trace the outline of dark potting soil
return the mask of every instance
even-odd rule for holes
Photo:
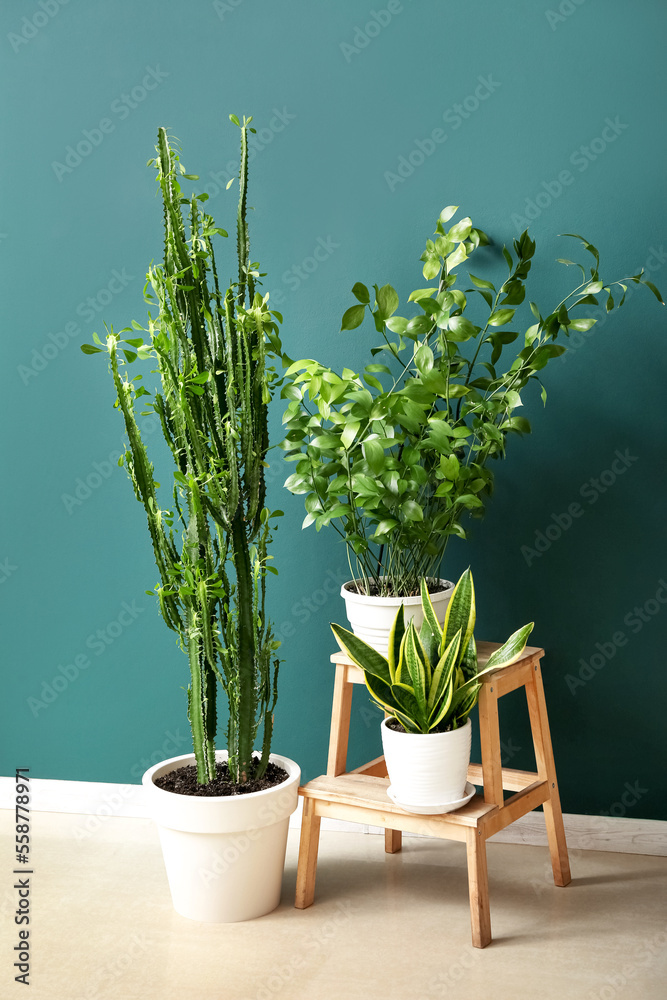
[[[440,585],[439,581],[433,581],[427,584],[429,594],[436,594],[444,592],[447,588]],[[378,587],[375,581],[369,581],[369,592],[366,596],[371,596],[376,597],[380,596]],[[352,593],[362,594],[363,592],[360,590],[355,581],[351,581],[346,585],[346,589]],[[411,597],[420,596],[420,590],[415,590],[408,594],[392,595],[390,596]]]
[[[398,733],[407,733],[407,731],[397,718],[391,718],[387,720],[386,727]],[[441,733],[451,731],[451,724],[441,725],[430,731],[430,733]]]
[[[217,778],[205,786],[197,783],[197,770],[195,765],[184,766],[171,771],[153,781],[161,789],[183,795],[202,796],[232,796],[252,793],[273,787],[282,783],[288,778],[288,774],[282,767],[270,762],[264,775],[261,779],[238,785],[231,780],[227,763],[216,763]]]

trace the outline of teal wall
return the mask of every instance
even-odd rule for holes
[[[167,0],[47,0],[3,6],[0,21],[3,157],[0,238],[3,315],[1,380],[3,480],[0,573],[4,683],[1,772],[28,765],[36,777],[136,782],[148,761],[190,749],[185,707],[186,663],[145,592],[157,579],[141,509],[115,459],[121,447],[121,424],[103,359],[83,357],[78,347],[106,322],[120,327],[144,314],[142,281],[151,259],[160,260],[161,212],[149,159],[160,124],[181,138],[187,170],[200,174],[219,224],[232,229],[235,194],[224,190],[238,139],[227,113],[254,114],[260,147],[251,164],[252,242],[285,319],[283,339],[289,353],[353,367],[362,363],[373,332],[337,333],[354,281],[392,283],[404,294],[421,283],[418,257],[442,206],[456,202],[500,245],[529,223],[538,246],[532,297],[550,305],[568,280],[553,258],[572,252],[556,234],[579,230],[599,246],[609,274],[634,273],[644,265],[667,291],[664,109],[667,103],[666,8],[662,0],[580,0],[561,3],[407,0],[379,3],[247,0],[216,3]],[[649,292],[642,290],[547,371],[548,403],[528,402],[534,436],[512,441],[486,521],[475,524],[470,542],[452,545],[442,570],[453,579],[470,562],[477,584],[480,637],[499,638],[534,618],[536,642],[546,648],[545,683],[565,810],[664,819],[664,644],[667,604],[664,498],[665,313]],[[280,486],[288,472],[276,452],[270,476],[271,505],[287,511],[273,550],[281,577],[271,588],[271,614],[285,641],[275,748],[299,761],[308,778],[324,769],[332,682],[328,622],[345,614],[337,591],[345,573],[345,553],[332,534],[301,533],[302,503]],[[525,706],[512,697],[503,715],[506,761],[530,766]],[[357,762],[378,751],[377,720],[358,691],[353,752]],[[273,441],[279,440],[281,403],[272,408]],[[365,32],[374,8],[384,25]],[[66,150],[86,140],[80,162]],[[564,515],[572,503],[581,511],[569,526]],[[490,277],[496,258],[486,250]]]

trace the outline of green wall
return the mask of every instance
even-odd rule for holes
[[[538,243],[532,298],[552,304],[568,279],[552,261],[573,251],[557,233],[580,231],[599,246],[609,273],[633,273],[643,266],[666,292],[665,132],[667,7],[659,0],[567,0],[561,3],[407,0],[377,3],[246,0],[183,3],[172,0],[44,0],[3,6],[0,21],[3,156],[0,237],[3,315],[1,381],[3,470],[0,588],[3,646],[2,774],[26,765],[39,777],[136,783],[147,762],[190,749],[185,709],[186,662],[145,591],[157,580],[143,517],[117,459],[123,433],[103,359],[83,357],[78,347],[106,322],[120,327],[144,314],[142,283],[149,261],[160,259],[161,212],[149,159],[159,124],[180,137],[187,169],[200,174],[219,224],[232,229],[236,194],[224,190],[238,151],[228,112],[254,114],[259,146],[251,164],[252,243],[284,319],[285,350],[352,367],[362,363],[373,332],[337,333],[354,281],[393,283],[402,294],[420,285],[419,255],[442,206],[456,202],[501,246],[528,224]],[[486,519],[448,552],[443,574],[453,578],[470,562],[478,589],[479,637],[500,638],[534,618],[534,641],[547,649],[544,674],[563,803],[566,811],[665,818],[663,638],[667,621],[664,496],[665,313],[649,292],[644,289],[547,369],[548,403],[528,401],[534,436],[513,441]],[[275,749],[299,760],[308,778],[324,770],[332,683],[328,622],[344,615],[338,592],[347,561],[335,535],[300,531],[303,504],[280,486],[288,472],[276,452],[270,475],[271,504],[287,511],[273,550],[281,575],[271,588],[272,616],[285,641]],[[506,760],[519,767],[531,764],[525,706],[512,697],[503,717]],[[378,752],[377,718],[358,691],[353,752],[357,761]],[[273,441],[279,440],[281,403],[272,412]],[[487,250],[487,273],[493,278],[497,258]]]

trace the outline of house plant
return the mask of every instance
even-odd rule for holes
[[[446,228],[458,209],[450,205],[438,217],[434,239],[428,239],[421,258],[428,287],[415,289],[408,297],[414,316],[398,316],[399,297],[393,286],[355,284],[352,291],[357,301],[342,316],[342,330],[355,330],[369,317],[379,338],[370,350],[372,361],[359,373],[345,367],[339,374],[316,360],[284,360],[288,366],[281,396],[287,400],[284,447],[286,460],[297,464],[285,484],[291,492],[305,495],[305,527],[314,523],[316,531],[330,524],[346,542],[351,580],[342,588],[353,629],[386,655],[389,626],[396,608],[389,610],[389,621],[376,627],[369,615],[373,608],[410,598],[419,605],[419,579],[426,578],[432,598],[438,587],[439,568],[451,535],[466,538],[465,515],[481,516],[493,488],[492,461],[504,456],[509,435],[529,433],[529,421],[517,413],[530,382],[540,383],[542,368],[565,351],[569,332],[590,330],[596,320],[580,314],[604,296],[607,312],[623,305],[628,282],[647,286],[662,303],[660,291],[640,273],[613,282],[600,278],[598,249],[578,235],[592,261],[591,269],[562,258],[560,262],[581,271],[581,280],[549,313],[531,301],[532,324],[520,334],[516,309],[523,304],[536,243],[525,232],[502,250],[509,275],[499,287],[469,270],[471,258],[490,240],[468,217]],[[441,594],[444,607],[450,594]]]
[[[490,656],[484,669],[479,670],[474,632],[476,613],[472,573],[467,569],[460,578],[448,603],[443,627],[438,623],[425,581],[421,581],[423,620],[419,633],[412,619],[406,626],[403,607],[399,606],[391,631],[388,653],[386,658],[352,632],[335,624],[331,626],[340,647],[363,671],[366,684],[373,699],[388,715],[381,724],[383,751],[391,784],[389,793],[396,802],[411,811],[444,812],[467,801],[475,789],[467,791],[466,778],[470,760],[471,726],[469,715],[477,702],[483,674],[513,663],[522,653],[533,627],[532,622],[518,630]]]
[[[142,777],[148,804],[158,824],[175,909],[184,916],[207,921],[229,921],[258,916],[276,907],[279,899],[289,816],[296,807],[300,770],[293,761],[270,753],[278,673],[277,646],[265,608],[267,572],[274,572],[268,552],[273,514],[265,505],[265,460],[268,447],[267,407],[277,376],[268,359],[281,351],[277,322],[282,320],[259,291],[259,266],[250,262],[247,219],[248,133],[251,119],[231,117],[241,136],[237,238],[238,278],[225,292],[220,288],[212,238],[227,235],[202,208],[206,195],[183,197],[179,180],[189,178],[165,129],[160,128],[154,161],[164,212],[164,260],[147,273],[158,314],[143,328],[138,324],[82,348],[87,353],[106,351],[128,438],[124,461],[136,495],[144,508],[160,580],[155,589],[164,623],[176,633],[189,662],[188,715],[192,730],[194,753],[159,763]],[[173,465],[168,509],[162,506],[154,473],[136,418],[137,405],[157,414]],[[215,751],[218,684],[228,703],[227,751]],[[149,359],[155,363],[161,387],[152,392],[140,373],[130,377],[132,365]],[[253,752],[261,729],[261,752]]]

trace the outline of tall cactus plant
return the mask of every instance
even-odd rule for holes
[[[177,634],[189,660],[188,708],[199,784],[216,778],[215,752],[217,683],[221,684],[228,701],[227,745],[230,775],[239,785],[262,776],[268,764],[277,691],[277,643],[265,612],[266,572],[274,572],[267,549],[273,515],[265,506],[265,472],[268,443],[267,406],[277,376],[269,358],[282,352],[277,325],[283,317],[269,309],[268,298],[257,291],[259,265],[250,263],[247,211],[248,152],[247,135],[251,119],[230,117],[241,133],[237,237],[238,279],[223,292],[220,287],[212,240],[227,235],[202,208],[206,195],[183,197],[179,178],[198,179],[186,173],[165,129],[160,127],[154,161],[164,210],[164,260],[148,271],[147,301],[158,305],[155,319],[149,312],[147,328],[131,324],[148,335],[147,339],[107,331],[106,341],[81,347],[87,354],[106,350],[129,442],[123,458],[137,498],[144,505],[160,581],[155,589],[163,619]],[[174,462],[171,508],[160,507],[158,483],[137,420],[136,407],[156,413]],[[136,360],[155,359],[161,387],[152,394],[139,373],[132,378],[127,372]],[[252,756],[259,729],[263,729],[261,755]]]

